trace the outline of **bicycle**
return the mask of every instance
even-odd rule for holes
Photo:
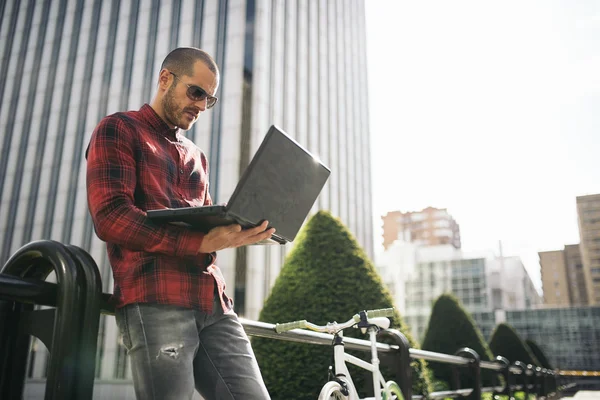
[[[375,310],[361,311],[345,323],[330,322],[323,326],[316,325],[305,320],[279,324],[275,324],[275,332],[280,333],[294,329],[307,329],[318,332],[333,334],[334,358],[334,366],[329,367],[329,380],[320,391],[318,400],[359,400],[357,391],[346,365],[347,362],[372,372],[375,398],[363,399],[386,400],[403,400],[403,396],[399,385],[393,381],[385,381],[379,369],[376,335],[379,330],[389,328],[390,321],[387,317],[393,316],[393,308]],[[343,330],[354,326],[360,328],[362,333],[368,333],[371,344],[371,364],[344,352]]]

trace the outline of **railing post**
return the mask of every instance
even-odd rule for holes
[[[388,339],[384,342],[391,341],[398,346],[398,354],[394,357],[396,370],[399,380],[398,385],[399,383],[404,399],[408,400],[412,399],[412,372],[410,364],[411,363],[410,352],[410,345],[408,339],[400,331],[393,329],[389,329],[385,330],[380,330],[377,336],[378,343],[382,339]]]
[[[531,391],[529,387],[530,386],[528,383],[527,387],[526,396],[528,396],[530,392],[532,392],[533,391],[537,396],[536,383],[537,382],[534,365],[530,364],[527,364],[526,370],[528,378],[528,382],[529,380],[529,375],[531,375]]]
[[[550,388],[554,393],[558,394],[558,373],[557,375],[556,371],[551,371],[550,378]]]
[[[30,340],[30,335],[38,337],[50,351],[49,366],[45,394],[45,400],[60,399],[71,400],[92,398],[93,389],[96,349],[100,309],[99,302],[101,287],[97,267],[89,255],[82,250],[72,246],[68,248],[57,242],[45,240],[30,243],[24,246],[11,257],[0,272],[2,274],[22,279],[45,280],[52,271],[56,272],[57,286],[55,299],[56,309],[33,310],[33,305],[16,302],[3,302],[0,314],[6,322],[0,332],[0,353],[2,357],[0,376],[0,397],[9,399],[22,397]]]
[[[457,356],[464,357],[472,360],[471,361],[468,366],[469,369],[473,378],[474,384],[473,390],[468,398],[475,400],[480,400],[482,392],[481,391],[481,378],[480,361],[480,357],[476,351],[472,349],[466,347],[458,350],[455,354]],[[460,387],[460,382],[459,375],[457,371],[457,367],[453,367],[455,368],[455,377],[457,381],[456,384]]]
[[[495,360],[498,363],[502,365],[502,369],[499,373],[504,377],[505,383],[503,389],[500,393],[494,393],[497,394],[507,395],[509,399],[513,397],[512,384],[512,377],[510,373],[510,362],[506,358],[501,356],[497,356]]]
[[[81,334],[78,365],[79,369],[78,376],[86,382],[92,383],[88,390],[81,386],[79,396],[84,396],[89,392],[90,399],[93,393],[93,384],[95,376],[97,344],[100,320],[100,306],[102,294],[102,286],[100,273],[97,265],[91,256],[87,252],[80,248],[69,244],[66,248],[70,251],[81,266],[86,285],[86,289],[82,300],[84,305],[83,314],[80,324],[81,330]]]
[[[528,384],[527,367],[524,363],[520,361],[516,361],[513,365],[521,370],[521,373],[523,385],[523,390],[525,393],[525,399],[527,400],[528,398],[529,393]],[[512,391],[516,391],[516,389]]]
[[[547,397],[550,392],[549,390],[548,379],[548,369],[544,368],[542,368],[541,372],[542,372],[541,376],[542,390],[542,396]]]
[[[20,326],[22,313],[33,309],[33,305],[6,301],[0,301],[0,394],[0,398],[12,399],[14,398],[21,399],[23,392],[28,354],[30,346],[30,336],[20,333],[19,324]]]

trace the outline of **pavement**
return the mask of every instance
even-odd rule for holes
[[[591,391],[581,390],[583,391],[579,391],[572,396],[568,397],[562,397],[561,400],[600,400],[600,391]]]

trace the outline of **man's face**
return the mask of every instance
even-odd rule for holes
[[[172,79],[171,85],[167,90],[162,100],[162,106],[166,121],[170,126],[174,126],[184,130],[189,130],[197,120],[200,113],[206,110],[207,106],[207,99],[196,101],[192,100],[187,94],[189,87],[188,85],[197,86],[206,91],[209,95],[214,96],[219,84],[217,77],[208,68],[203,62],[199,61],[194,64],[194,72],[192,76],[180,75],[169,75]]]

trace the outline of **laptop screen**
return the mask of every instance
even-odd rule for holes
[[[330,175],[330,170],[304,148],[275,126],[272,126],[268,132],[252,160],[242,176],[228,205],[228,210],[255,224],[263,220],[268,220],[270,225],[276,228],[276,234],[290,241],[293,240]]]

